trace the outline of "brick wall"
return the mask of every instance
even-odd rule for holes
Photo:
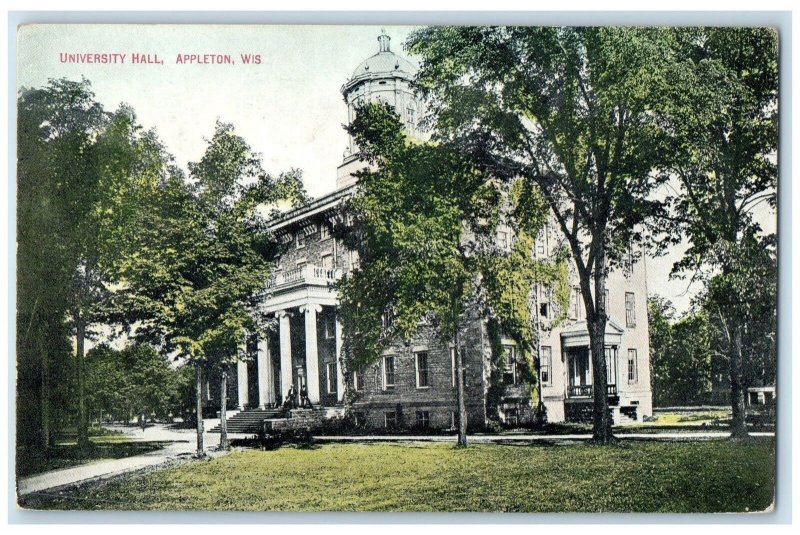
[[[417,425],[416,411],[428,412],[430,427],[442,429],[452,427],[452,413],[457,410],[457,398],[456,389],[453,385],[452,359],[449,344],[441,340],[432,326],[424,325],[408,345],[401,342],[393,344],[383,352],[384,357],[394,357],[395,367],[394,388],[385,388],[384,359],[367,367],[363,372],[364,379],[361,390],[357,392],[353,404],[353,412],[360,413],[369,427],[381,428],[385,426],[386,413],[397,413],[398,427],[411,428]],[[474,345],[470,343],[475,336],[480,336],[480,323],[471,322],[464,336],[467,349],[465,356],[466,401],[469,427],[473,429],[484,427],[485,421],[483,370],[480,344]],[[427,352],[429,382],[427,387],[418,387],[416,353]],[[351,373],[346,379],[352,389],[353,377]]]

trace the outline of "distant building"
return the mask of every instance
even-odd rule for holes
[[[271,222],[272,229],[288,247],[269,285],[270,294],[263,307],[278,318],[278,329],[266,339],[251,342],[252,361],[238,363],[238,403],[241,408],[279,405],[291,385],[306,386],[313,405],[342,410],[347,389],[351,412],[357,425],[384,427],[454,428],[457,408],[453,348],[439,339],[431,326],[423,325],[409,344],[399,343],[384,350],[382,359],[365,369],[342,373],[342,330],[337,318],[338,295],[331,284],[359,266],[359,256],[333,237],[333,228],[340,224],[341,204],[353,194],[356,180],[352,173],[366,165],[358,159],[358,149],[351,138],[337,173],[337,190],[281,215]],[[609,395],[615,422],[638,421],[652,414],[645,263],[632,260],[628,270],[610,273],[607,293],[609,316],[606,337]],[[543,327],[539,376],[542,398],[550,421],[590,420],[592,403],[592,374],[588,333],[575,278],[567,320],[554,329],[550,324],[555,312],[550,290],[541,287],[538,311]],[[492,349],[485,319],[470,319],[462,336],[465,366],[466,400],[470,427],[483,427],[490,418],[517,426],[532,421],[534,404],[519,371],[517,351],[511,339],[500,340],[507,357],[505,369],[494,372],[504,391],[499,402],[490,407],[487,401],[492,373]],[[378,36],[379,52],[363,61],[341,88],[350,121],[358,102],[381,101],[393,105],[411,136],[418,135],[418,121],[423,111],[410,86],[416,69],[411,62],[391,51],[389,35]],[[533,254],[544,257],[551,253],[560,239],[553,225],[544,231]],[[509,229],[499,229],[497,239],[508,245],[513,238]]]

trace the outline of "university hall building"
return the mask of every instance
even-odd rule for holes
[[[336,191],[281,214],[271,221],[271,229],[287,247],[269,284],[264,310],[277,318],[277,328],[265,339],[251,341],[248,350],[253,358],[238,364],[234,390],[240,410],[280,406],[291,386],[307,388],[310,402],[330,414],[344,414],[345,408],[359,427],[453,429],[457,410],[453,348],[425,324],[411,341],[386,347],[379,361],[359,371],[343,365],[343,333],[337,317],[338,295],[333,283],[359,267],[357,252],[346,249],[333,230],[342,224],[342,206],[358,187],[353,173],[365,167],[351,138],[337,171]],[[615,421],[622,424],[652,415],[645,260],[632,260],[628,269],[610,273],[607,284],[608,322],[605,339],[610,401]],[[570,273],[571,299],[565,321],[553,324],[556,305],[548,288],[537,289],[540,328],[540,394],[549,422],[591,420],[592,374],[587,326],[575,274]],[[519,356],[512,340],[500,337],[505,356],[503,370],[492,369],[494,362],[487,321],[473,314],[462,335],[465,370],[465,393],[469,427],[478,430],[494,419],[510,426],[531,423],[535,402],[520,370]],[[412,88],[415,65],[391,51],[389,35],[378,36],[379,51],[359,64],[341,88],[349,123],[358,104],[376,100],[393,105],[411,137],[419,134],[417,124],[424,111]],[[555,225],[549,225],[537,241],[534,256],[547,258],[562,240]],[[501,400],[489,403],[490,382],[501,381]],[[509,243],[513,238],[510,229],[499,229],[497,240]]]

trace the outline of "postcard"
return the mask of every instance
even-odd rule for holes
[[[46,510],[729,513],[771,511],[775,502],[777,370],[778,31],[767,27],[48,24],[24,24],[17,29],[17,283],[16,482],[19,507]]]

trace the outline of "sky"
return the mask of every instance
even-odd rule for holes
[[[341,163],[347,137],[341,125],[346,122],[346,109],[340,90],[360,61],[378,51],[377,37],[382,27],[360,26],[135,25],[39,25],[22,27],[18,34],[18,86],[39,87],[50,78],[90,79],[98,100],[111,110],[124,101],[133,107],[143,127],[154,127],[181,167],[201,157],[217,118],[231,123],[255,150],[262,153],[267,171],[278,173],[293,167],[303,169],[307,191],[314,197],[335,190],[336,167]],[[103,54],[127,54],[124,64],[61,63],[60,53]],[[176,64],[178,54],[230,54],[235,65]],[[411,27],[387,27],[393,50],[399,51]],[[157,55],[163,64],[130,64],[133,53]],[[261,65],[243,65],[240,54],[261,54]]]
[[[336,168],[341,162],[348,137],[341,126],[346,122],[346,109],[340,89],[361,61],[377,52],[380,26],[147,25],[40,25],[22,26],[18,32],[17,87],[42,87],[50,78],[89,79],[98,101],[111,110],[123,103],[131,104],[144,128],[154,128],[182,168],[201,157],[217,119],[233,123],[238,133],[263,157],[265,169],[274,174],[293,168],[303,169],[305,186],[310,195],[317,197],[335,189]],[[669,278],[670,269],[686,247],[684,243],[660,259],[647,259],[648,291],[670,299],[679,313],[687,310],[700,285]],[[405,55],[401,45],[414,28],[406,26],[385,26],[394,52]],[[178,63],[178,57],[229,54],[234,64]],[[775,231],[775,214],[760,213],[759,219],[767,230]],[[241,54],[261,55],[260,64],[243,64]],[[132,63],[133,53],[159,63]],[[87,63],[87,57],[102,59],[104,54],[109,63]]]

